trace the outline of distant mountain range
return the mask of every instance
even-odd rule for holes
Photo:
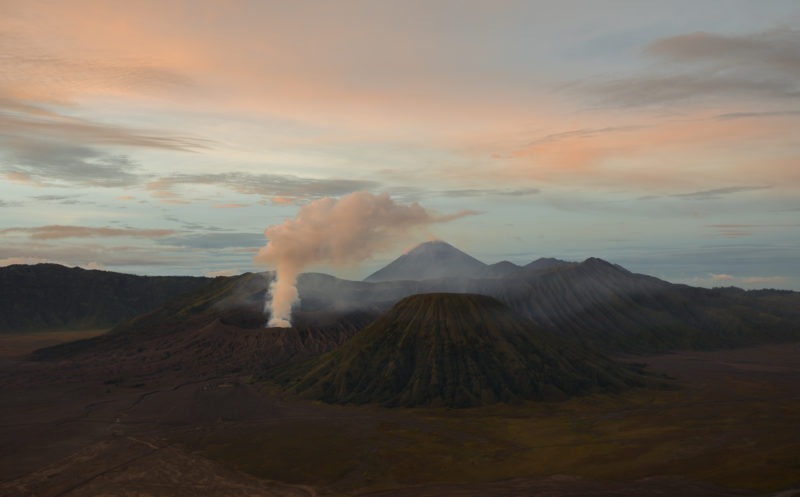
[[[380,282],[409,280],[416,281],[459,278],[489,279],[507,277],[520,277],[569,263],[561,260],[549,258],[541,258],[523,267],[519,266],[508,261],[502,261],[494,264],[488,265],[476,259],[444,241],[431,241],[419,245],[381,269],[372,274],[363,280],[369,282]]]
[[[105,271],[70,268],[56,264],[39,264],[35,265],[13,265],[0,268],[0,333],[57,330],[98,329],[109,328],[150,310],[186,292],[202,287],[211,280],[201,277],[159,276],[155,277],[136,276]]]
[[[293,392],[337,402],[397,402],[404,405],[471,405],[489,398],[535,398],[532,392],[492,383],[478,393],[477,378],[493,374],[504,356],[485,343],[486,362],[472,364],[478,369],[464,376],[448,358],[446,349],[466,361],[478,352],[462,343],[465,337],[478,342],[480,333],[489,333],[491,344],[519,349],[523,357],[538,357],[539,351],[564,350],[564,354],[590,364],[599,364],[596,354],[642,354],[684,349],[709,349],[800,339],[800,292],[770,290],[746,291],[735,288],[705,289],[670,283],[631,271],[594,257],[578,263],[542,258],[522,267],[507,262],[486,265],[444,242],[430,242],[419,246],[362,281],[350,281],[319,273],[303,273],[297,282],[301,301],[293,313],[294,328],[265,328],[264,301],[272,273],[248,274],[190,282],[194,288],[118,325],[107,335],[36,351],[33,359],[83,361],[119,375],[169,370],[208,374],[234,370],[257,374],[267,368],[312,358],[336,349],[327,359],[320,358],[315,372],[296,370],[279,378]],[[49,277],[29,278],[25,284],[34,303],[29,303],[23,321],[40,322],[37,312],[52,313],[73,308],[57,300],[62,293],[77,303],[89,294],[93,309],[103,309],[98,295],[129,295],[133,287],[123,287],[128,275],[116,275],[125,291],[108,288],[98,293],[94,286],[112,285],[109,275],[92,272],[64,273],[64,268],[45,266],[37,270],[62,275],[61,290],[40,295],[36,289],[52,285]],[[377,394],[383,386],[366,381],[373,376],[396,382],[395,375],[367,358],[376,345],[364,341],[388,333],[385,344],[378,348],[385,352],[410,339],[428,359],[408,370],[409,378],[430,379],[434,367],[449,380],[431,381],[421,397],[398,387],[390,398]],[[616,381],[599,381],[586,389],[564,387],[584,380],[558,367],[549,371],[568,382],[544,381],[538,393],[560,391],[566,395],[606,388]],[[450,295],[447,313],[434,297],[402,300],[417,294],[473,294],[462,301]],[[498,328],[491,326],[483,311],[498,305],[507,310]],[[355,389],[351,384],[360,368],[363,364],[367,372]],[[540,355],[545,364],[561,364],[556,356]],[[483,310],[466,321],[457,316],[474,309]],[[450,380],[463,387],[458,394],[448,389]],[[519,333],[528,334],[532,343],[517,342]],[[91,319],[76,315],[65,321],[76,323]],[[418,333],[401,324],[407,321],[415,323]],[[518,359],[543,376],[544,370]],[[454,341],[448,345],[439,345],[446,335]],[[96,277],[103,285],[86,283]]]

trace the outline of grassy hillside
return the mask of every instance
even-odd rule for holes
[[[265,376],[293,393],[331,403],[375,403],[391,406],[415,406],[419,405],[464,407],[496,402],[554,399],[596,391],[618,391],[630,386],[642,384],[642,379],[626,368],[598,355],[580,350],[540,329],[491,297],[465,294],[426,294],[405,298],[337,350],[305,363],[288,366],[271,371]]]

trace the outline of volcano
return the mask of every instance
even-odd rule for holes
[[[487,270],[487,265],[444,241],[432,241],[420,244],[410,251],[396,259],[388,265],[365,278],[369,282],[378,282],[408,280],[426,280],[462,277],[474,277]]]
[[[287,390],[302,397],[340,404],[380,404],[386,406],[431,406],[466,407],[499,402],[556,399],[598,391],[614,392],[643,383],[640,375],[602,356],[575,347],[538,327],[493,298],[474,294],[426,294],[406,297],[338,349],[307,362],[279,367],[268,372],[266,376]]]

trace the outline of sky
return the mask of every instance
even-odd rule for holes
[[[406,246],[435,236],[490,264],[505,259],[522,265],[542,256],[576,261],[595,256],[669,281],[705,286],[800,289],[800,17],[797,0],[416,1],[70,1],[0,0],[0,265],[46,261],[139,274],[232,274],[263,269],[252,258],[265,243],[264,229],[296,217],[301,207],[321,198],[338,198],[355,192],[386,193],[398,205],[420,204],[432,218],[448,219],[415,232]],[[340,266],[313,269],[360,280],[401,253],[403,246],[393,246],[369,259]]]

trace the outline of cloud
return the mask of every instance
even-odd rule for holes
[[[0,230],[0,234],[10,234],[19,233],[27,235],[31,240],[45,240],[69,238],[112,237],[124,237],[157,238],[164,237],[176,233],[172,230],[154,229],[131,229],[101,228],[78,226],[49,225],[51,226],[34,227],[30,228],[16,227]]]
[[[277,196],[275,196],[270,199],[270,202],[274,205],[290,205],[296,202],[295,201],[295,200],[291,198],[287,197]]]
[[[126,155],[112,155],[87,147],[33,139],[0,137],[0,144],[5,148],[5,159],[0,164],[0,170],[15,180],[31,182],[41,185],[49,185],[54,181],[88,186],[115,187],[132,186],[140,183],[142,177],[134,172],[140,167]]]
[[[719,120],[747,119],[754,118],[779,117],[800,116],[800,110],[794,110],[790,111],[773,111],[751,112],[734,112],[715,115],[715,118]]]
[[[84,195],[35,195],[30,197],[32,199],[38,202],[49,202],[58,203],[64,205],[91,204],[96,204],[93,201],[79,200]]]
[[[0,112],[0,136],[35,137],[64,142],[97,145],[112,145],[184,151],[195,151],[209,148],[211,141],[193,137],[177,136],[161,130],[141,130],[94,122],[88,120],[63,116],[54,112],[16,115],[4,112]],[[0,99],[0,111],[8,109],[8,99]]]
[[[51,262],[69,266],[86,266],[91,263],[100,264],[104,266],[158,266],[173,269],[181,267],[191,262],[196,255],[187,254],[177,249],[173,251],[160,247],[156,250],[150,247],[132,246],[107,246],[95,244],[80,244],[72,245],[61,243],[57,245],[47,244],[43,240],[19,244],[7,243],[0,246],[0,260],[18,261],[31,260],[42,262]]]
[[[777,276],[765,277],[757,276],[755,277],[748,277],[742,278],[741,282],[746,285],[752,285],[775,284],[781,284],[786,282],[786,277]]]
[[[607,81],[585,81],[571,86],[571,88],[587,92],[608,103],[617,105],[640,106],[712,98],[719,99],[764,98],[777,101],[797,98],[800,94],[800,30],[780,28],[747,35],[725,35],[703,32],[689,33],[655,40],[643,50],[644,55],[659,62],[658,69],[648,68],[648,75],[635,75]]]
[[[144,33],[132,34],[132,26],[119,27],[109,16],[104,22],[94,20],[90,10],[100,17],[105,9],[98,5],[83,5],[81,9],[59,8],[55,5],[45,13],[39,8],[12,1],[4,10],[3,37],[2,56],[0,60],[0,72],[3,76],[1,89],[5,97],[54,102],[68,102],[76,96],[88,94],[110,96],[149,94],[163,95],[170,92],[183,91],[192,86],[192,80],[183,72],[179,72],[179,60],[164,60],[170,50],[163,46],[160,54],[153,52],[146,57],[138,48],[142,47],[157,48],[141,37]],[[125,50],[119,43],[120,39],[136,37],[136,43],[128,43],[133,50]]]
[[[676,74],[648,77],[634,77],[587,84],[583,86],[610,105],[641,106],[672,103],[687,100],[695,100],[703,98],[754,97],[780,97],[786,99],[800,97],[800,89],[791,81],[774,80],[770,81],[759,81],[740,76],[727,76],[688,74]]]
[[[645,54],[677,62],[693,62],[710,63],[721,67],[738,66],[769,68],[776,71],[800,75],[800,30],[787,28],[778,28],[753,34],[729,36],[699,31],[665,38],[652,42],[645,50]]]
[[[694,200],[717,200],[723,196],[738,193],[763,190],[771,188],[770,186],[737,186],[735,187],[726,187],[680,194],[673,194],[672,197],[689,199]]]
[[[478,215],[482,213],[474,210],[462,210],[452,214],[433,216],[430,221],[435,223],[446,222],[469,216]]]
[[[654,193],[710,185],[717,185],[735,176],[745,185],[785,184],[795,181],[795,169],[787,158],[785,146],[792,138],[786,123],[769,121],[754,123],[744,120],[716,120],[705,114],[695,114],[678,118],[674,116],[644,120],[641,115],[625,118],[648,123],[605,128],[593,127],[570,129],[557,133],[543,134],[518,147],[510,143],[504,158],[489,168],[482,168],[483,180],[491,184],[500,180],[512,180],[589,188],[638,189],[638,193]],[[466,174],[454,167],[450,177],[457,178]]]
[[[339,196],[354,192],[377,187],[379,183],[370,180],[305,178],[289,175],[265,174],[254,174],[242,172],[232,172],[228,173],[202,174],[179,174],[150,181],[146,186],[155,198],[172,199],[181,196],[177,189],[186,185],[212,185],[228,188],[240,194],[259,195],[271,198],[273,202],[287,203],[299,199],[313,199],[328,196]]]
[[[731,275],[725,274],[715,274],[711,273],[711,277],[714,282],[735,280],[736,278],[737,277]]]
[[[142,130],[105,124],[63,115],[35,105],[20,102],[14,99],[2,98],[2,85],[0,86],[0,169],[10,180],[27,182],[48,187],[53,181],[105,187],[131,186],[142,182],[144,178],[136,173],[140,166],[125,154],[114,154],[103,151],[101,147],[118,146],[161,149],[181,151],[195,151],[208,148],[211,142],[197,138],[177,136],[161,130]]]
[[[470,189],[448,190],[437,192],[430,192],[425,195],[433,195],[437,193],[444,196],[451,197],[477,197],[500,196],[519,197],[540,194],[541,190],[537,188],[520,188],[516,189]]]
[[[0,110],[7,114],[7,113],[11,112],[33,116],[55,118],[63,119],[63,116],[42,106],[33,104],[29,102],[20,100],[13,98],[0,97]],[[0,39],[3,37],[0,34]]]
[[[45,186],[32,179],[27,175],[19,173],[13,172],[7,172],[2,175],[8,180],[14,182],[21,183],[25,184],[29,186],[40,187]]]
[[[752,231],[733,229],[724,229],[720,230],[716,233],[716,236],[727,238],[736,238],[754,235]]]
[[[800,224],[711,224],[705,226],[714,230],[716,236],[728,238],[735,238],[753,235],[756,230],[772,229],[777,228],[783,229],[786,228],[795,228],[800,227]]]
[[[210,233],[178,234],[158,239],[156,243],[163,245],[201,249],[221,249],[234,247],[239,248],[249,248],[262,246],[264,241],[263,235],[256,233],[237,232],[239,233]]]
[[[597,128],[585,128],[549,134],[543,137],[532,140],[526,146],[531,147],[562,141],[579,138],[581,139],[598,137],[610,134],[614,134],[624,132],[636,131],[646,129],[646,126],[637,125]]]
[[[83,195],[35,195],[30,197],[31,198],[38,201],[52,202],[67,201],[75,200]]]
[[[249,207],[249,205],[247,204],[237,204],[231,203],[233,204],[222,204],[214,205],[213,208],[218,209],[227,209],[240,208]]]
[[[702,98],[745,97],[770,97],[795,98],[800,95],[800,90],[792,81],[774,80],[760,81],[741,76],[717,75],[677,74],[647,77],[634,77],[590,84],[584,86],[608,103],[616,105],[639,106],[671,103],[684,100],[694,100]]]
[[[180,224],[184,229],[189,230],[196,231],[215,232],[219,232],[232,231],[232,228],[224,228],[216,226],[208,225],[204,225],[194,222],[187,221],[173,216],[164,216],[163,219],[169,221]]]
[[[724,228],[722,229],[731,228],[785,228],[800,227],[800,224],[714,224],[710,225],[707,225],[707,227],[718,228]]]

